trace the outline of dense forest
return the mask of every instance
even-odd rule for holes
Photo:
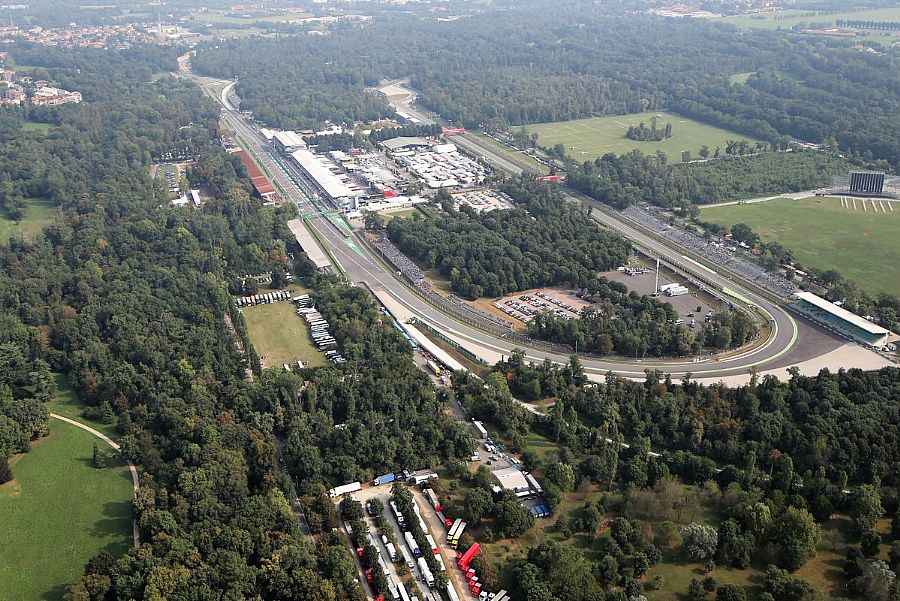
[[[404,253],[420,261],[426,269],[436,268],[450,280],[454,291],[468,298],[498,297],[510,292],[565,283],[582,287],[595,278],[594,272],[613,269],[627,262],[630,248],[624,237],[597,226],[582,207],[566,203],[559,192],[548,185],[535,184],[524,181],[506,183],[502,190],[516,202],[516,209],[505,211],[494,211],[478,214],[466,205],[455,211],[449,200],[444,198],[445,213],[435,219],[394,219],[386,226],[389,237]]]
[[[503,128],[514,125],[665,109],[749,136],[772,142],[788,136],[816,143],[827,143],[866,160],[882,160],[895,167],[900,163],[900,149],[893,134],[900,95],[890,83],[898,79],[898,64],[889,57],[851,51],[846,42],[789,36],[780,32],[755,30],[737,34],[731,26],[694,19],[667,19],[625,13],[620,6],[569,1],[556,3],[550,13],[538,3],[525,3],[512,10],[499,9],[449,23],[411,16],[379,19],[362,27],[338,26],[331,35],[268,39],[233,40],[199,48],[194,67],[204,74],[241,78],[237,90],[248,108],[266,123],[291,128],[310,127],[325,120],[346,121],[384,117],[392,113],[384,98],[366,90],[380,80],[409,77],[421,103],[453,122],[469,127]],[[729,79],[734,73],[755,73],[743,84],[732,84]]]

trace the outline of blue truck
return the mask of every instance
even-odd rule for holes
[[[387,484],[395,481],[396,477],[394,473],[390,473],[378,477],[373,481],[373,485],[378,486],[383,484]]]

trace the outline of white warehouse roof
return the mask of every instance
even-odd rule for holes
[[[515,491],[525,490],[529,490],[529,484],[524,475],[521,471],[514,467],[509,467],[498,470],[493,473],[504,489]]]
[[[333,173],[322,163],[318,156],[306,149],[301,149],[292,153],[291,156],[296,163],[333,199],[345,198],[352,195],[351,190]]]

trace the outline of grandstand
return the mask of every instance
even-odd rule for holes
[[[892,332],[834,304],[812,293],[799,291],[792,294],[797,300],[793,307],[823,326],[848,336],[868,346],[880,349],[884,349],[897,338]]]

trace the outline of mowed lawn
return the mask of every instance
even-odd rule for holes
[[[132,488],[131,477],[123,459],[115,458],[107,468],[97,469],[92,466],[93,443],[99,441],[104,451],[113,452],[110,447],[89,433],[58,420],[50,420],[50,435],[37,442],[29,453],[14,457],[12,461],[14,480],[0,486],[0,599],[21,600],[57,600],[62,598],[66,586],[80,577],[86,562],[100,550],[106,550],[116,557],[120,556],[131,546]]]
[[[306,366],[315,367],[325,365],[325,359],[312,342],[303,318],[297,315],[294,303],[285,301],[243,308],[244,317],[251,340],[263,367],[280,366],[286,363],[295,368],[298,358]]]
[[[861,199],[856,199],[856,210],[852,200],[848,200],[850,208],[842,207],[840,199],[831,197],[816,197],[799,200],[779,199],[760,203],[704,208],[700,214],[703,220],[728,226],[741,222],[746,223],[766,242],[776,241],[791,250],[802,264],[821,269],[834,269],[855,282],[863,289],[872,294],[883,292],[900,295],[900,238],[897,234],[900,229],[900,203],[893,203],[893,211],[887,201],[881,201],[876,212],[870,201],[866,201],[866,211]]]
[[[607,153],[624,154],[636,149],[646,154],[653,154],[658,150],[667,152],[669,162],[681,162],[681,151],[690,151],[692,159],[699,159],[699,151],[703,145],[707,145],[712,155],[719,146],[724,154],[727,139],[747,140],[755,144],[756,139],[670,113],[660,112],[648,112],[634,114],[600,117],[560,122],[529,125],[524,128],[531,133],[539,133],[538,144],[549,149],[559,143],[565,145],[568,156],[579,161],[592,160]],[[672,124],[672,137],[662,141],[636,141],[625,137],[629,126],[638,124],[643,121],[647,127],[651,127],[651,117],[659,115],[658,128],[663,129],[668,122]]]
[[[11,237],[18,237],[29,238],[34,236],[53,221],[58,207],[53,202],[42,200],[32,200],[28,202],[28,207],[24,218],[18,223],[8,218],[3,211],[0,211],[0,244],[7,244]]]

